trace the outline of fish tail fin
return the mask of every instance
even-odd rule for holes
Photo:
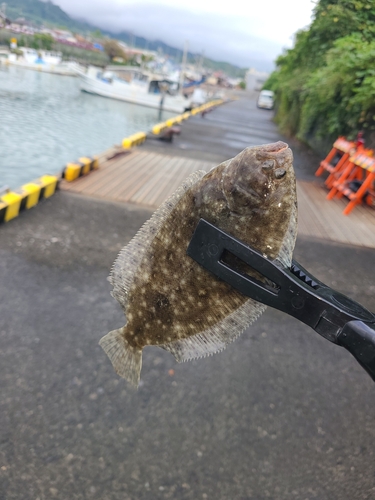
[[[129,345],[124,336],[124,327],[110,332],[101,339],[99,343],[108,356],[117,374],[130,382],[133,386],[138,387],[142,362],[142,351]]]

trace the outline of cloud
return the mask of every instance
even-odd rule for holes
[[[182,50],[185,40],[189,40],[189,50],[198,53],[204,51],[205,55],[216,60],[226,61],[244,67],[254,66],[261,70],[272,70],[272,62],[281,52],[284,44],[280,40],[286,37],[282,35],[276,36],[277,30],[272,26],[276,19],[265,16],[262,25],[259,21],[263,14],[256,11],[239,12],[232,8],[227,12],[221,8],[213,8],[211,12],[209,2],[203,3],[200,8],[196,0],[177,6],[166,3],[155,3],[150,0],[146,3],[131,3],[118,0],[91,0],[89,4],[72,0],[54,0],[57,4],[73,17],[84,19],[101,28],[116,32],[128,31],[151,40],[160,40]],[[285,31],[284,23],[279,23],[280,31]],[[266,2],[272,0],[262,0]]]

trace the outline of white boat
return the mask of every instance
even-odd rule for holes
[[[2,63],[6,65],[12,65],[34,70],[68,76],[76,76],[80,66],[76,63],[71,61],[67,62],[62,62],[62,54],[58,52],[42,50],[37,50],[25,47],[20,47],[19,49],[23,54],[9,53],[7,57],[2,59]]]
[[[179,83],[165,79],[151,78],[145,73],[135,76],[129,82],[121,78],[111,71],[103,71],[93,67],[89,67],[86,73],[82,72],[77,73],[81,81],[81,90],[93,94],[137,104],[180,114],[191,108],[191,100],[179,93]]]

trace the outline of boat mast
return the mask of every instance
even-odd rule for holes
[[[189,43],[186,39],[184,46],[183,56],[182,61],[182,66],[179,77],[179,88],[181,96],[183,93],[183,85],[186,68],[187,56],[188,49]]]

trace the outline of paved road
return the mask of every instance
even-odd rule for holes
[[[109,294],[108,271],[120,247],[128,241],[151,213],[135,207],[105,203],[60,192],[0,229],[0,371],[2,396],[0,402],[0,499],[41,499],[160,500],[165,499],[264,500],[316,499],[362,500],[375,498],[375,386],[367,375],[345,351],[329,343],[298,322],[270,309],[238,340],[221,353],[205,359],[179,365],[169,353],[154,347],[145,349],[141,388],[136,392],[116,376],[98,341],[103,334],[123,324],[123,313]],[[375,271],[373,251],[299,238],[294,257],[327,283],[375,310]],[[276,131],[267,114],[268,127],[266,140]],[[207,130],[216,117],[214,111],[204,123]],[[244,119],[236,102],[240,123]],[[195,117],[197,127],[203,120]]]
[[[278,131],[276,126],[272,121],[273,111],[256,108],[256,99],[258,92],[247,93],[237,101],[215,108],[203,118],[199,116],[183,123],[181,136],[175,136],[172,145],[157,141],[147,141],[142,148],[201,159],[220,162],[236,155],[246,147],[283,140],[289,143],[294,152],[294,165],[297,176],[301,179],[315,179],[314,174],[321,159],[316,153],[292,139],[283,137]]]

